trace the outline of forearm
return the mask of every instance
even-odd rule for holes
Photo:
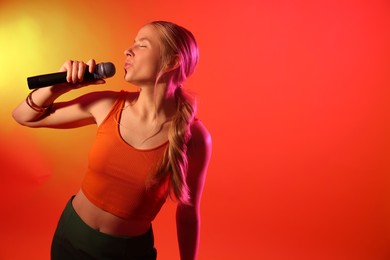
[[[14,119],[19,123],[23,125],[27,124],[28,122],[32,122],[37,121],[42,117],[46,116],[46,112],[44,108],[50,107],[57,98],[63,94],[71,90],[72,89],[68,87],[63,85],[59,85],[55,86],[47,87],[36,90],[32,93],[25,99],[14,109],[12,114]]]
[[[176,218],[177,232],[178,241],[180,253],[181,260],[193,260],[197,259],[197,254],[199,245],[200,237],[200,215],[194,212],[190,214],[182,213],[178,210]]]

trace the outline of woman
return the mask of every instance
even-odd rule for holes
[[[61,95],[76,88],[84,87],[90,84],[103,84],[105,80],[99,80],[92,83],[83,81],[84,72],[88,68],[90,72],[94,71],[96,64],[94,60],[86,62],[66,61],[59,71],[67,71],[67,83],[55,85],[34,91],[14,110],[13,115],[18,123],[30,127],[73,128],[91,124],[97,124],[97,135],[89,156],[89,165],[79,192],[70,199],[60,219],[53,239],[51,253],[53,259],[157,259],[151,224],[169,194],[177,201],[176,221],[179,246],[181,259],[196,259],[199,240],[200,210],[200,202],[207,168],[211,153],[211,138],[205,126],[195,118],[195,103],[183,90],[182,85],[188,76],[192,74],[198,61],[198,49],[192,33],[180,26],[169,22],[157,21],[146,25],[140,29],[132,46],[125,51],[125,81],[138,87],[140,92],[114,91],[93,92],[67,102],[53,102]]]

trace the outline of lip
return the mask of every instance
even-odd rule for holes
[[[126,69],[127,69],[133,66],[133,64],[129,62],[125,62],[124,67]]]

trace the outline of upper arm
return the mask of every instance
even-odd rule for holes
[[[95,92],[89,93],[72,100],[63,102],[58,102],[54,103],[49,113],[48,113],[38,120],[30,122],[25,122],[24,125],[31,127],[65,128],[74,128],[96,123],[101,117],[105,110],[112,105],[115,96],[114,92],[104,91],[100,92]]]
[[[191,132],[192,136],[188,146],[187,154],[188,158],[188,169],[186,181],[190,191],[191,203],[195,208],[199,208],[201,197],[203,191],[207,170],[211,155],[212,147],[211,137],[208,131],[201,121],[197,120],[193,124],[191,128]]]

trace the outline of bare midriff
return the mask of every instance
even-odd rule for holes
[[[123,219],[103,210],[96,206],[90,201],[88,199],[81,190],[80,190],[73,199],[72,204],[76,212],[83,221],[90,227],[103,233],[115,236],[138,236],[146,233],[149,229],[151,225],[151,221],[147,221],[133,220]]]

